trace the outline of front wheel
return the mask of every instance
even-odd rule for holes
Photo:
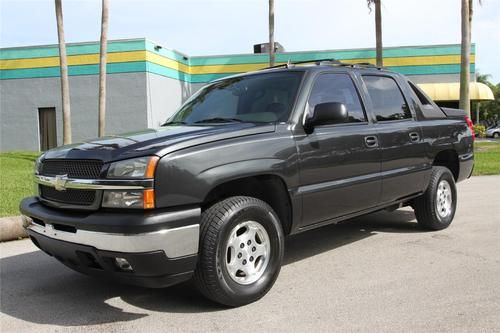
[[[229,306],[240,306],[258,300],[268,292],[274,283],[280,271],[284,248],[284,234],[277,215],[267,203],[252,197],[237,196],[220,201],[209,208],[202,214],[201,227],[199,258],[194,277],[194,282],[200,292],[213,301]]]
[[[430,230],[439,230],[447,228],[451,223],[455,214],[457,199],[456,188],[454,178],[450,170],[444,167],[433,167],[430,182],[426,191],[423,195],[414,200],[413,205],[417,221],[422,228]]]
[[[498,139],[500,137],[500,133],[496,132],[494,133],[493,134],[493,138]]]

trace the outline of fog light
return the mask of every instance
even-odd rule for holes
[[[118,257],[116,258],[115,259],[115,263],[117,267],[121,270],[126,271],[132,271],[133,269],[129,262],[124,258],[120,258]]]

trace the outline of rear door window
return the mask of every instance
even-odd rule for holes
[[[372,102],[373,112],[375,113],[377,121],[389,121],[411,119],[412,115],[407,103],[399,87],[393,78],[386,76],[364,75],[362,77],[368,91],[368,93]]]

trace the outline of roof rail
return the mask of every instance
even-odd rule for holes
[[[286,63],[281,64],[273,66],[262,68],[261,70],[276,68],[284,67],[289,68],[300,64],[315,63],[316,65],[320,65],[323,63],[329,63],[335,65],[344,65],[343,63],[338,60],[331,58],[326,58],[324,59],[316,59],[301,61],[297,61],[291,62],[290,60]]]
[[[384,69],[383,67],[377,66],[373,64],[365,62],[357,63],[345,63],[333,58],[327,58],[323,59],[315,59],[302,61],[298,61],[292,62],[289,59],[288,62],[273,66],[266,67],[259,70],[263,70],[283,67],[288,68],[294,67],[296,65],[304,64],[313,63],[317,65],[327,64],[337,66],[342,66],[356,68],[372,68],[380,70]]]
[[[355,63],[351,64],[351,65],[362,68],[375,68],[380,70],[385,68],[382,66],[378,66],[371,63],[365,62],[361,62],[359,63]]]

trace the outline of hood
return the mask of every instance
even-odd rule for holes
[[[63,146],[49,150],[44,155],[44,159],[97,159],[106,162],[148,155],[154,155],[163,156],[174,151],[215,141],[245,136],[271,132],[275,130],[275,124],[231,123],[231,124],[195,126],[167,126],[156,129],[148,129],[144,131],[108,136],[80,143]]]

